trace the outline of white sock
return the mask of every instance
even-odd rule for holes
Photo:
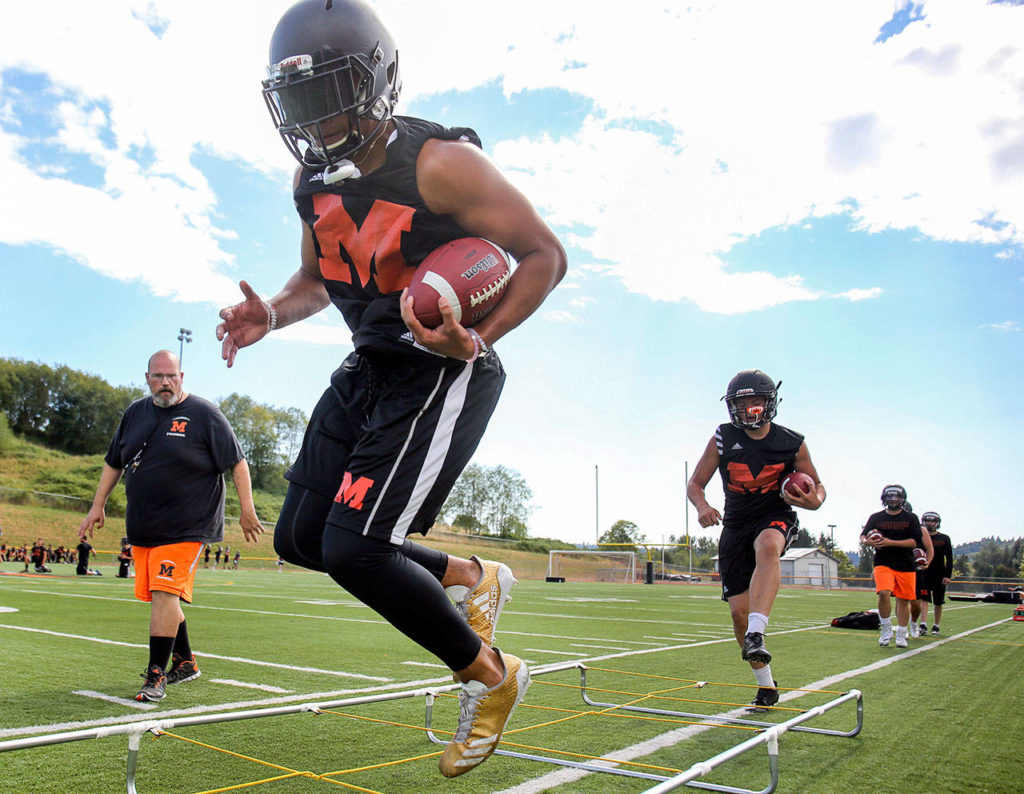
[[[751,612],[748,616],[748,621],[746,633],[759,633],[764,634],[766,630],[768,622],[768,616],[755,612]]]
[[[758,684],[760,687],[773,688],[775,687],[774,681],[770,667],[770,665],[766,665],[761,668],[753,669],[754,674]]]
[[[884,617],[880,618],[881,627],[891,627],[891,617]]]
[[[901,635],[906,635],[908,631],[908,626],[903,626],[897,625],[896,630],[896,634]]]

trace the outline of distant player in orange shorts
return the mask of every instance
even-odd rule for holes
[[[885,509],[870,516],[861,533],[862,543],[874,550],[874,564],[873,573],[881,622],[879,644],[885,648],[895,636],[895,646],[906,648],[912,600],[916,600],[916,566],[912,550],[923,543],[921,526],[916,514],[904,509],[908,496],[902,485],[892,484],[883,489],[881,500]],[[897,626],[894,633],[891,621],[893,595],[896,599]]]
[[[249,469],[234,432],[215,404],[185,392],[178,357],[163,349],[152,356],[145,376],[152,395],[135,401],[126,409],[107,454],[92,507],[78,529],[82,539],[104,525],[106,501],[124,472],[127,497],[126,526],[136,565],[135,594],[138,599],[151,603],[149,663],[143,676],[146,681],[134,698],[139,701],[155,701],[164,698],[166,685],[192,680],[200,676],[191,648],[181,602],[191,603],[195,571],[205,544],[222,541],[224,524],[224,471],[231,470],[241,506],[241,528],[247,540],[255,542],[263,530],[254,508]]]

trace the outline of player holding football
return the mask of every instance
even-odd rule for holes
[[[460,775],[488,758],[530,680],[525,663],[491,647],[496,618],[515,580],[506,566],[457,558],[409,542],[408,535],[428,532],[455,481],[474,452],[495,406],[506,375],[492,345],[532,314],[564,275],[567,258],[558,240],[530,204],[483,154],[476,132],[393,114],[401,86],[398,54],[391,35],[370,7],[359,0],[301,0],[284,13],[271,38],[269,76],[263,83],[263,96],[287,148],[299,160],[292,187],[302,226],[300,266],[271,300],[263,301],[245,281],[240,284],[245,301],[221,311],[222,356],[231,367],[239,349],[255,343],[271,331],[307,318],[334,302],[351,329],[354,351],[335,371],[309,422],[299,456],[287,474],[290,484],[275,534],[275,551],[290,563],[322,571],[455,671],[462,684],[459,728],[439,761],[444,776]],[[443,243],[464,237],[484,237],[508,251],[519,262],[501,303],[472,330],[458,324],[448,303],[441,301],[442,325],[428,330],[416,320],[405,291],[419,262]],[[453,607],[444,588],[458,586],[464,597]]]
[[[906,491],[901,485],[893,484],[882,489],[881,500],[885,510],[870,515],[861,533],[862,542],[875,550],[873,573],[881,622],[879,646],[887,647],[894,636],[891,620],[892,610],[891,598],[895,595],[897,624],[895,631],[895,646],[903,648],[907,647],[908,628],[912,602],[915,598],[916,568],[912,550],[923,543],[920,522],[915,514],[904,509],[907,499]]]
[[[799,530],[794,506],[816,511],[826,496],[802,435],[773,422],[778,406],[778,384],[760,370],[743,370],[731,380],[724,396],[731,422],[719,426],[708,443],[687,485],[687,496],[697,510],[701,527],[723,524],[719,545],[719,566],[722,579],[722,598],[729,604],[733,627],[744,660],[749,662],[760,688],[749,711],[764,711],[778,702],[779,694],[769,664],[772,658],[763,640],[772,607],[781,582],[780,558]],[[784,479],[794,470],[809,475],[815,486],[808,492],[795,496],[779,488]],[[706,501],[705,488],[717,468],[720,474],[725,495],[724,516]]]
[[[933,548],[933,555],[928,566],[923,572],[925,591],[920,601],[921,607],[919,632],[923,635],[927,631],[928,603],[934,604],[934,620],[931,631],[931,635],[939,635],[941,618],[947,585],[951,582],[953,570],[953,556],[951,540],[948,535],[940,532],[941,518],[939,514],[933,511],[927,511],[921,515],[921,523],[927,531],[924,536],[930,540]]]

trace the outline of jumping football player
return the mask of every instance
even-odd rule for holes
[[[440,772],[449,777],[467,772],[489,757],[530,680],[525,663],[492,647],[494,622],[514,580],[507,566],[452,557],[410,542],[407,536],[427,533],[456,480],[475,450],[498,400],[505,374],[492,345],[533,313],[566,272],[566,256],[558,240],[524,196],[486,159],[476,132],[393,114],[401,88],[398,53],[391,35],[369,6],[358,0],[301,0],[284,13],[271,38],[269,74],[262,91],[279,134],[298,163],[292,189],[302,224],[300,266],[275,296],[264,302],[243,280],[244,301],[221,311],[217,335],[229,367],[240,350],[279,328],[302,320],[334,303],[351,329],[354,350],[335,371],[309,422],[298,458],[287,474],[290,484],[275,534],[275,550],[286,562],[329,573],[336,582],[450,667],[463,683],[458,730],[440,758]],[[428,330],[417,321],[405,291],[419,262],[442,244],[462,237],[483,237],[506,249],[519,263],[500,304],[471,330],[456,322],[450,304],[441,300],[442,326]],[[459,587],[464,597],[453,606],[444,588]]]
[[[901,485],[893,484],[883,488],[881,499],[884,509],[870,516],[861,533],[862,543],[874,549],[873,574],[878,600],[878,608],[881,621],[879,645],[885,647],[893,640],[894,633],[891,621],[892,609],[891,597],[895,596],[897,624],[895,631],[895,646],[903,648],[907,647],[908,627],[912,602],[915,598],[916,566],[913,556],[913,548],[923,544],[920,522],[915,514],[904,509],[907,499],[907,492]]]
[[[759,687],[750,711],[764,711],[778,702],[779,696],[769,663],[772,659],[764,640],[771,609],[781,582],[780,558],[799,530],[794,506],[816,511],[826,496],[802,435],[773,422],[778,407],[778,384],[760,370],[743,370],[731,380],[724,396],[731,422],[719,426],[708,443],[687,485],[687,496],[697,510],[699,523],[704,528],[723,523],[718,552],[724,600],[729,604],[733,627],[744,660],[750,663]],[[780,490],[781,483],[793,470],[809,475],[815,484],[810,492],[795,497]],[[706,501],[705,488],[717,468],[720,474],[725,495],[724,516]]]
[[[934,604],[934,619],[931,631],[931,635],[939,635],[941,619],[947,586],[951,581],[953,570],[953,556],[951,540],[948,535],[940,532],[941,518],[939,514],[933,511],[927,511],[921,515],[921,522],[926,532],[924,536],[930,538],[933,549],[933,555],[928,566],[924,571],[925,591],[921,603],[920,625],[919,630],[922,635],[927,631],[928,603]]]

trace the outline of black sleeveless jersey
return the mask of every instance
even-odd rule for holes
[[[803,435],[772,422],[768,435],[764,439],[756,440],[731,424],[720,425],[715,432],[715,439],[719,454],[719,470],[725,495],[724,525],[738,526],[765,515],[795,515],[795,511],[782,500],[780,493],[781,482],[794,468],[796,455],[804,439]]]
[[[431,138],[467,141],[479,147],[481,143],[473,129],[449,128],[419,119],[396,116],[397,137],[388,145],[386,162],[378,169],[364,176],[324,186],[322,173],[303,168],[294,193],[297,211],[312,231],[322,279],[332,302],[341,312],[352,333],[354,349],[421,356],[432,355],[412,346],[413,340],[400,315],[399,297],[402,289],[408,285],[417,266],[432,251],[447,241],[470,235],[449,216],[429,212],[417,188],[416,160],[424,143]]]

